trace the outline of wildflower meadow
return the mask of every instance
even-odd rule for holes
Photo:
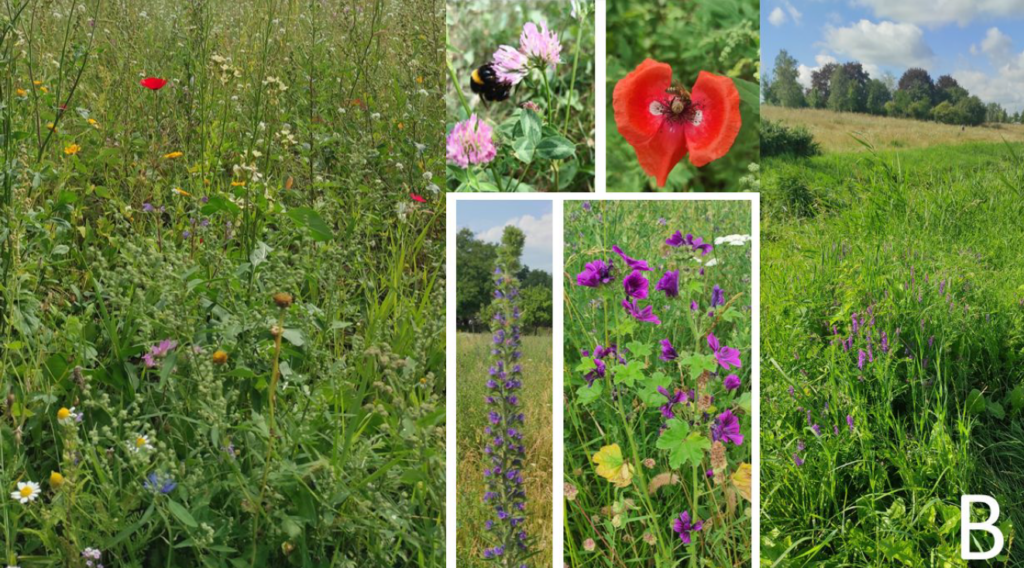
[[[449,33],[447,68],[449,78],[447,102],[448,120],[446,143],[447,190],[477,192],[594,191],[594,0],[504,2],[495,0],[459,0],[448,3],[447,22]]]
[[[646,201],[565,202],[565,488],[565,563],[569,566],[742,566],[751,562],[751,296],[751,214],[749,201]]]
[[[683,3],[623,0],[607,3],[607,135],[607,190],[615,192],[663,191],[758,191],[758,144],[760,52],[759,5],[757,0],[701,0]]]
[[[359,0],[348,2],[134,2],[17,0],[1,7],[0,58],[0,480],[0,565],[11,567],[441,566],[444,562],[444,202],[440,195],[442,176],[444,3],[434,0]]]
[[[764,163],[762,286],[761,521],[762,566],[968,567],[961,557],[961,495],[992,495],[1002,509],[998,524],[1006,539],[1002,553],[990,562],[970,562],[971,566],[1019,566],[1024,560],[1018,540],[1024,521],[1024,370],[1024,267],[1021,262],[1024,171],[1024,153],[1019,143],[969,144],[882,152],[863,141],[861,151],[832,153],[812,158],[777,157]],[[970,543],[975,552],[992,548],[992,536],[975,530]],[[988,509],[979,505],[972,514],[979,523],[989,517]]]

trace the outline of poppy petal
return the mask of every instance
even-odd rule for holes
[[[665,116],[659,113],[652,112],[652,103],[660,104],[666,96],[665,91],[671,86],[672,72],[670,65],[647,59],[617,83],[613,92],[613,106],[616,123],[619,133],[632,145],[645,144],[658,132],[661,125],[665,120]]]
[[[723,157],[731,148],[740,130],[742,123],[739,107],[740,97],[734,83],[730,78],[701,71],[692,91],[691,99],[697,113],[692,120],[685,122],[686,137],[689,144],[690,160],[694,166],[701,167],[712,161]]]
[[[140,81],[140,85],[148,89],[153,90],[158,90],[162,88],[167,84],[167,80],[159,78],[153,77],[146,77]]]
[[[684,131],[684,125],[676,121],[665,121],[654,137],[644,144],[634,146],[640,164],[646,173],[656,177],[658,187],[664,187],[668,176],[673,169],[686,155],[688,150],[687,141]]]
[[[417,202],[425,203],[427,200],[423,197],[419,195],[414,193],[410,193],[410,195],[411,199]]]

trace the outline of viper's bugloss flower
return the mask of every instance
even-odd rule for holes
[[[516,303],[518,295],[518,283],[513,275],[518,271],[523,243],[507,228],[499,252],[498,266],[494,278],[495,292],[492,307],[495,312],[491,325],[493,344],[491,361],[487,381],[488,394],[485,399],[490,408],[487,417],[489,425],[484,428],[486,442],[483,453],[490,462],[484,471],[486,489],[484,500],[494,511],[486,526],[498,542],[483,552],[485,558],[501,558],[511,566],[519,566],[529,553],[525,533],[521,527],[526,518],[519,513],[526,510],[526,497],[522,470],[525,464],[525,449],[522,431],[524,415],[520,408],[520,399],[518,392],[522,387],[522,367],[520,363],[520,311]]]
[[[514,47],[506,45],[502,45],[492,56],[492,67],[498,80],[509,85],[515,85],[522,81],[528,71],[528,57],[523,53]]]
[[[616,245],[613,245],[612,250],[621,257],[628,266],[634,270],[647,271],[652,270],[646,261],[631,258],[624,253],[621,248]]]
[[[710,243],[706,243],[699,237],[695,237],[691,234],[682,235],[681,231],[677,231],[664,242],[669,246],[676,247],[687,246],[694,251],[700,252],[701,256],[705,256],[713,250],[713,245]]]
[[[496,157],[496,148],[493,141],[493,128],[473,114],[469,119],[457,123],[449,133],[446,139],[447,161],[466,169],[471,165],[478,165],[491,162]]]
[[[866,361],[867,355],[864,350],[858,349],[858,361],[857,363],[858,369],[863,369]]]
[[[556,32],[548,30],[546,24],[542,22],[540,29],[532,22],[524,25],[520,37],[520,51],[528,58],[533,60],[539,65],[547,65],[553,69],[561,62],[560,58],[561,46]]]
[[[853,432],[855,427],[855,424],[853,416],[848,414],[846,418],[847,423],[850,431]]]
[[[712,309],[718,306],[725,304],[724,292],[717,284],[713,286],[710,306]]]
[[[170,476],[164,475],[160,475],[155,472],[151,472],[147,477],[143,484],[144,488],[155,494],[168,494],[176,488],[177,484]]]
[[[812,424],[811,428],[817,438],[821,436],[821,429],[819,425],[817,424]]]
[[[794,463],[797,467],[799,467],[803,466],[805,462],[804,461],[797,453],[793,453],[792,456]]]
[[[710,332],[707,338],[707,343],[714,353],[717,361],[724,369],[729,370],[731,365],[738,368],[742,366],[739,356],[739,350],[729,347],[720,345],[718,339]]]
[[[687,545],[691,544],[691,533],[700,531],[703,526],[703,521],[698,521],[692,522],[689,511],[683,511],[678,518],[674,519],[672,526],[673,530],[678,534],[681,541]]]
[[[631,304],[629,300],[623,300],[622,305],[632,317],[641,322],[647,322],[657,324],[661,324],[660,320],[653,312],[653,306],[647,306],[642,309],[638,307],[636,299],[633,299]]]
[[[678,296],[678,290],[679,270],[674,271],[666,271],[662,277],[656,285],[655,290],[658,291],[663,291],[668,298],[673,298]],[[692,304],[695,305],[696,301]]]
[[[728,391],[732,391],[737,389],[741,386],[741,382],[738,376],[734,374],[730,374],[723,379],[723,384],[724,388]]]
[[[661,348],[661,354],[659,358],[664,361],[670,361],[675,360],[678,356],[678,354],[671,344],[670,340],[668,338],[660,340]]]
[[[627,296],[638,299],[647,299],[649,283],[639,270],[633,270],[623,281],[623,285]]]
[[[659,187],[664,186],[671,171],[689,152],[691,164],[699,168],[725,155],[732,146],[741,127],[740,96],[731,78],[700,71],[691,92],[680,86],[672,86],[672,68],[667,64],[647,59],[617,83],[613,93],[613,107],[618,131],[635,150],[640,164],[646,173],[655,176]]]
[[[147,77],[139,81],[140,85],[148,89],[155,91],[162,89],[167,83],[167,80],[159,78],[153,77]]]
[[[713,441],[731,442],[738,446],[743,444],[744,438],[740,431],[739,420],[729,409],[717,416],[715,424],[712,429],[712,437]]]
[[[610,260],[607,264],[602,259],[597,259],[585,265],[585,269],[577,275],[577,285],[591,287],[595,288],[612,281],[612,274],[613,264]]]

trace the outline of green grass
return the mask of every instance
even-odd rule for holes
[[[457,474],[457,561],[459,566],[485,566],[489,564],[482,559],[482,550],[489,545],[480,539],[481,526],[493,516],[493,510],[481,500],[486,489],[483,473],[488,464],[482,459],[486,438],[482,429],[487,425],[486,385],[490,353],[492,343],[490,334],[458,333],[456,354],[458,385],[457,404],[458,419]],[[523,386],[520,392],[525,415],[524,442],[526,449],[527,533],[535,539],[534,567],[551,567],[552,507],[552,342],[549,334],[523,336]]]
[[[782,566],[965,566],[959,551],[959,497],[966,493],[992,494],[1001,504],[1009,551],[995,565],[1016,565],[1022,561],[1011,527],[1024,524],[1024,506],[1019,489],[1024,466],[1021,409],[1024,404],[1024,286],[1020,251],[1024,249],[1024,163],[1019,145],[977,144],[911,150],[828,155],[803,161],[768,159],[763,167],[762,342],[762,562]],[[881,350],[881,332],[889,337],[889,352]],[[859,350],[874,357],[858,367]],[[853,333],[853,314],[866,321]],[[840,342],[853,336],[849,352]],[[847,414],[855,420],[854,430],[847,428]]]
[[[704,259],[688,247],[672,248],[663,243],[676,229],[710,241],[729,234],[751,235],[749,202],[595,201],[588,212],[579,202],[567,202],[565,237],[565,480],[577,495],[565,501],[565,563],[570,566],[704,566],[737,566],[750,563],[750,505],[741,495],[743,484],[731,478],[750,457],[750,244],[719,245]],[[611,248],[617,244],[630,256],[651,263],[649,297],[638,304],[652,307],[662,324],[635,322],[620,306],[623,295],[622,279],[629,273]],[[738,417],[745,440],[739,445],[727,444],[724,462],[712,467],[709,454],[714,418],[729,409]],[[611,464],[631,470],[631,476],[621,489],[597,473],[593,458],[603,447],[617,445],[622,453]],[[576,275],[594,259],[614,260],[614,281],[596,289],[576,285]],[[716,363],[705,339],[712,331],[724,345],[738,349],[743,366],[727,373]],[[676,420],[666,421],[659,409],[667,400],[656,387],[698,391],[698,405],[675,405]],[[705,522],[705,529],[693,535],[693,546],[684,546],[671,524],[684,510]],[[605,356],[606,372],[589,386],[583,376],[595,367],[594,347],[616,345],[625,362]],[[654,288],[664,271],[680,270],[679,296],[671,300]],[[727,304],[714,310],[714,317],[709,317],[712,286],[721,286]],[[668,338],[680,356],[673,362],[662,362],[660,340]],[[740,378],[741,388],[730,393],[722,386],[725,375],[734,373]],[[706,469],[717,469],[715,480],[705,475]],[[699,303],[697,312],[690,311],[691,300]]]
[[[437,0],[322,2],[48,2],[21,0],[1,7],[6,33],[0,35],[0,373],[0,564],[34,568],[83,565],[82,551],[98,548],[105,566],[228,567],[259,566],[441,566],[444,562],[444,204],[436,199],[441,181],[443,3]],[[43,492],[29,504],[8,497],[25,481],[41,482]],[[154,92],[138,83],[146,75],[170,81]],[[271,296],[284,291],[295,296],[292,305],[281,309]],[[81,413],[81,420],[58,421],[65,406]],[[137,437],[146,435],[150,446],[134,452]],[[51,471],[60,473],[65,483],[50,486]],[[177,346],[151,354],[164,339]],[[165,492],[145,486],[152,474]]]

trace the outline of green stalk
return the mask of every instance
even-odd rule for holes
[[[581,42],[584,24],[580,20],[574,52],[574,60],[569,92],[570,96],[574,92],[574,88],[577,74],[577,70],[579,59]],[[566,109],[563,130],[563,135],[567,135],[569,120],[571,109],[571,104],[567,104]]]
[[[452,62],[446,56],[446,61],[448,72],[460,100],[462,106],[466,113],[467,117],[471,115],[472,113],[471,109],[458,81]]]

